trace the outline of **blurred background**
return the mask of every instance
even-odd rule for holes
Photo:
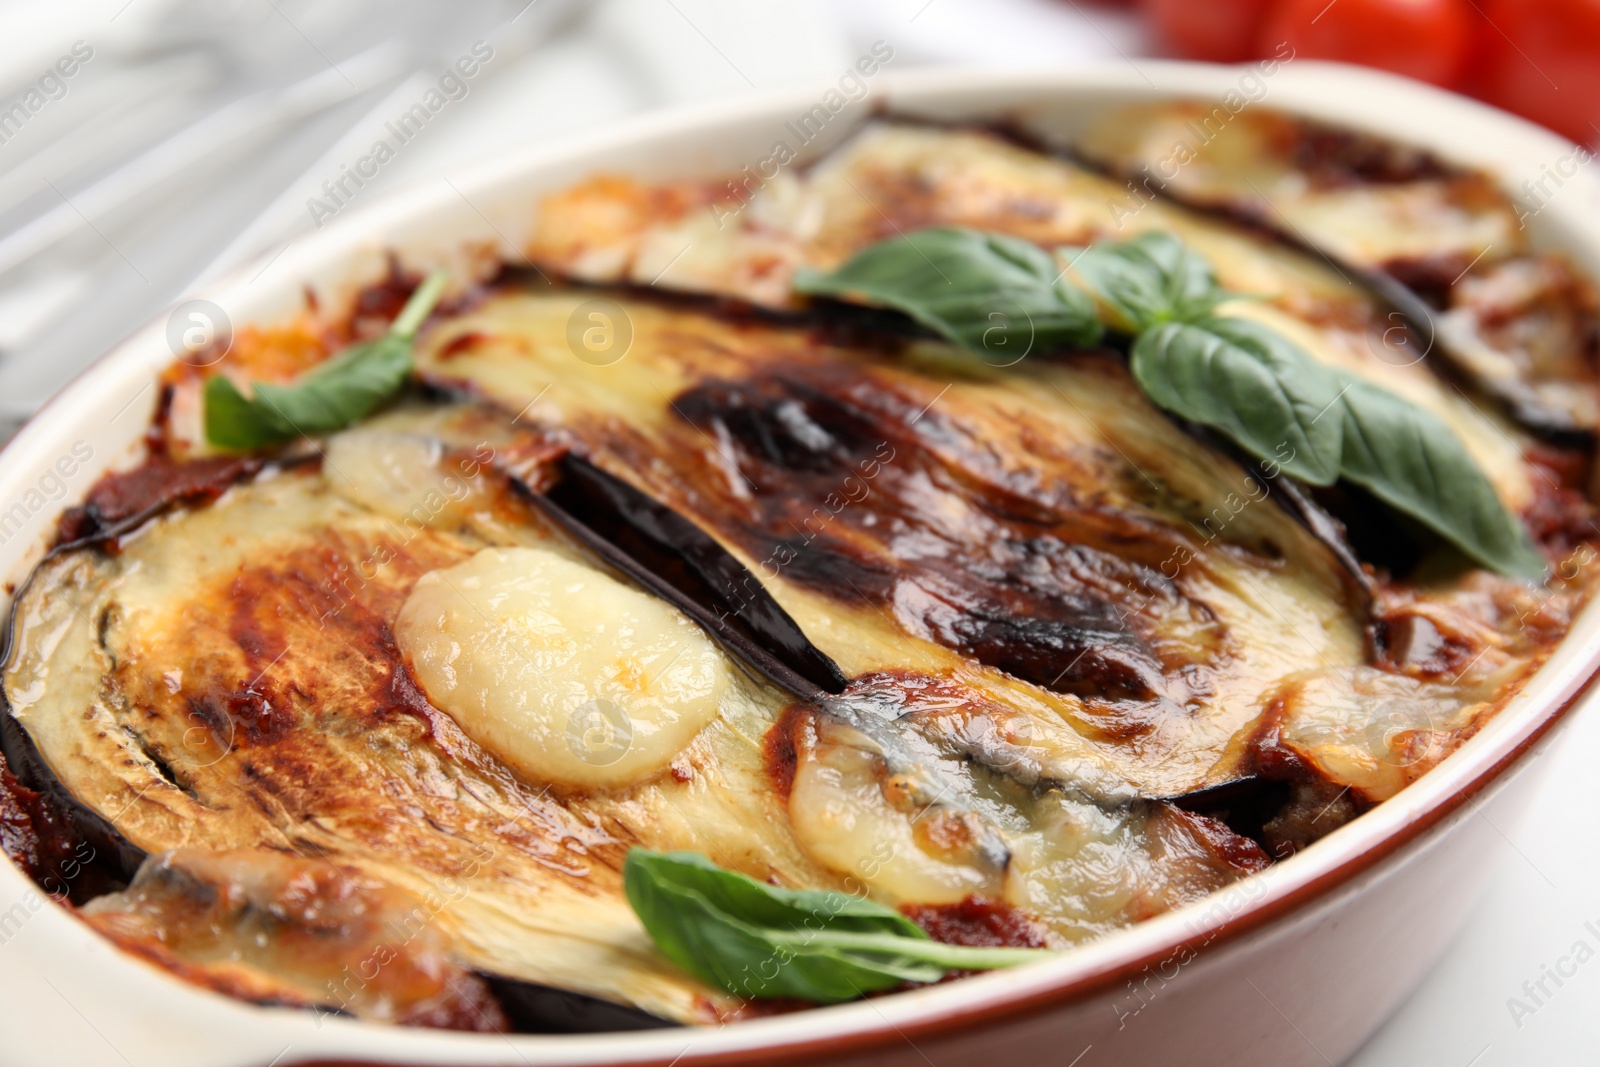
[[[877,39],[894,47],[893,69],[950,63],[1055,70],[1096,61],[1138,64],[1159,55],[1238,63],[1289,43],[1298,55],[1374,65],[1477,96],[1530,117],[1587,146],[1600,142],[1600,0],[565,0],[0,0],[0,397],[0,440],[93,358],[221,273],[273,258],[297,236],[398,186],[656,108],[786,86],[829,84]],[[1533,1017],[1509,1013],[1507,1002],[1584,937],[1600,945],[1600,902],[1590,905],[1600,860],[1573,849],[1567,820],[1504,828],[1504,872],[1472,929],[1418,995],[1357,1059],[1359,1065],[1591,1063],[1600,1040],[1600,963],[1569,978]],[[1600,745],[1597,735],[1554,756],[1545,802],[1557,811],[1594,810],[1600,789],[1583,763]],[[405,143],[357,188],[332,186],[379,139]],[[434,88],[445,100],[421,131],[399,139],[386,125]],[[1590,715],[1573,732],[1600,735]]]
[[[637,0],[50,0],[0,0],[0,325],[0,440],[89,360],[210,277],[283,248],[291,238],[353,203],[368,203],[389,188],[648,109],[784,86],[827,83],[879,38],[893,46],[895,69],[949,62],[1049,69],[1093,61],[1130,62],[1162,54],[1234,63],[1270,54],[1284,41],[1302,58],[1335,58],[1378,66],[1482,96],[1588,143],[1600,135],[1600,0]],[[443,74],[453,78],[444,108],[350,197],[330,192],[345,171]],[[471,77],[446,73],[476,46]]]

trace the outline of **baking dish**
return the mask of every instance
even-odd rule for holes
[[[50,906],[9,867],[0,885],[22,908],[1,958],[19,1017],[64,1019],[15,1036],[6,1052],[27,1063],[49,1054],[84,1062],[160,1057],[164,1062],[257,1063],[348,1059],[400,1063],[738,1062],[739,1058],[972,1062],[1004,1050],[1139,1061],[1180,1054],[1188,1062],[1323,1062],[1346,1056],[1407,989],[1461,921],[1495,830],[1476,815],[1483,804],[1514,806],[1527,785],[1525,752],[1575,703],[1593,673],[1594,613],[1580,619],[1560,651],[1488,729],[1421,782],[1305,853],[1224,893],[1036,967],[815,1013],[717,1030],[573,1038],[515,1037],[502,1040],[382,1030],[344,1021],[250,1008],[198,992],[121,955]],[[306,284],[333,298],[382,274],[389,250],[424,263],[486,244],[511,257],[529,228],[539,194],[605,170],[657,179],[722,173],[766,156],[775,128],[811,107],[811,94],[798,94],[658,118],[557,150],[482,166],[352,216],[207,294],[236,323],[272,321],[295,310]],[[64,392],[8,447],[0,498],[23,502],[29,518],[0,547],[14,580],[32,562],[60,503],[40,494],[41,479],[81,442],[92,458],[75,466],[67,496],[130,455],[155,403],[154,375],[172,358],[164,320],[136,336]],[[1456,98],[1363,71],[1289,63],[1269,83],[1270,106],[1428,146],[1444,156],[1502,175],[1509,190],[1572,150],[1555,138]],[[1238,84],[1240,70],[1151,64],[1049,77],[929,72],[884,80],[882,101],[896,111],[937,119],[1002,120],[1068,137],[1111,107],[1178,96],[1220,97]],[[1600,244],[1575,186],[1528,218],[1537,243],[1561,248],[1592,274]],[[869,111],[832,123],[816,147],[825,150]],[[62,1045],[81,1032],[82,1049]]]

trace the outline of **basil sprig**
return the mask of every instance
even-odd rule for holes
[[[383,337],[353,345],[286,385],[256,382],[248,399],[229,378],[218,373],[207,381],[204,394],[204,426],[208,442],[224,448],[244,450],[342,429],[378,408],[404,385],[413,367],[412,347],[415,334],[442,294],[449,275],[441,268],[433,273],[417,288]]]
[[[1096,294],[1115,326],[1134,334],[1129,367],[1135,381],[1158,407],[1226,434],[1245,451],[1311,485],[1325,486],[1341,479],[1363,487],[1396,510],[1414,518],[1487,567],[1522,579],[1541,580],[1547,571],[1543,557],[1450,426],[1433,413],[1349,371],[1323,363],[1275,331],[1253,321],[1217,314],[1217,307],[1236,296],[1221,288],[1206,260],[1168,233],[1148,233],[1124,242],[1098,244],[1082,250],[1064,250],[1072,275]],[[918,260],[919,233],[874,244],[822,279],[807,275],[797,287],[801,292],[860,295],[905,311],[957,343],[987,357],[991,349],[973,340],[972,328],[952,329],[919,301],[918,292],[942,293]],[[970,273],[941,261],[941,273],[965,280],[964,306],[982,307],[981,280],[991,273],[985,259]],[[1083,293],[1065,282],[1035,292],[1038,302],[1060,295],[1056,318],[1077,314]],[[953,231],[970,235],[960,244],[938,237],[949,256],[977,246],[974,231]],[[1091,339],[1095,332],[1084,328],[1074,336]],[[869,274],[872,285],[850,283]],[[1075,343],[1063,333],[1056,338],[1062,344]]]
[[[775,887],[719,867],[700,854],[685,852],[664,853],[635,848],[626,856],[623,871],[625,896],[653,941],[668,958],[708,984],[745,998],[797,998],[819,1003],[836,1003],[910,982],[933,983],[952,970],[996,969],[1044,958],[1048,950],[968,947],[935,941],[913,922],[889,907],[843,893]]]
[[[1084,248],[1071,257],[1071,269],[1102,297],[1136,334],[1167,322],[1193,322],[1208,318],[1215,307],[1232,297],[1216,283],[1210,264],[1170,234],[1154,231],[1119,243],[1103,243]]]
[[[798,271],[793,284],[798,291],[813,295],[866,298],[869,302],[895,309],[990,361],[1009,366],[1031,351],[1096,344],[1103,331],[1092,303],[1083,292],[1066,283],[1053,257],[1033,243],[1005,235],[954,227],[925,229],[872,244],[831,273],[807,269]]]

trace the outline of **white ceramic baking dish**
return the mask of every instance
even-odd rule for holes
[[[118,951],[50,902],[13,865],[0,864],[0,1063],[183,1067],[353,1061],[404,1064],[716,1064],[798,1062],[955,1067],[965,1064],[1332,1064],[1348,1056],[1412,987],[1459,927],[1496,854],[1497,824],[1515,817],[1530,788],[1532,755],[1583,696],[1600,664],[1600,604],[1585,612],[1560,650],[1493,723],[1417,784],[1305,852],[1219,895],[1037,965],[879,999],[713,1029],[565,1037],[472,1035],[387,1028],[303,1012],[254,1007],[193,987]],[[812,89],[649,117],[542,150],[473,167],[352,213],[205,294],[238,324],[273,321],[298,310],[308,284],[329,300],[379,276],[389,249],[419,266],[487,242],[514,256],[542,194],[601,170],[652,178],[720,175],[767,157],[785,122],[810,110],[826,87]],[[106,468],[132,460],[156,400],[155,376],[172,358],[164,316],[122,344],[57,396],[0,454],[0,511],[24,520],[0,540],[0,573],[18,581],[37,557],[56,516]],[[1519,120],[1432,88],[1354,68],[1291,61],[1271,76],[1262,104],[1409,141],[1499,175],[1512,193],[1573,154],[1572,146]],[[1112,106],[1177,96],[1220,97],[1240,85],[1241,69],[1140,61],[1050,75],[931,70],[875,77],[874,99],[899,111],[939,118],[1019,121],[1055,136],[1070,136]],[[1529,221],[1536,244],[1566,250],[1589,274],[1600,277],[1600,215],[1588,175],[1578,174]],[[76,445],[93,449],[61,493],[49,473]],[[869,115],[870,105],[856,103],[826,130],[831,143]]]

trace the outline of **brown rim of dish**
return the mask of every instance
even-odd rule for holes
[[[1281,917],[1310,905],[1391,857],[1396,851],[1428,833],[1502,779],[1591,693],[1600,679],[1600,650],[1589,658],[1588,672],[1570,694],[1512,746],[1461,788],[1454,791],[1401,828],[1377,840],[1346,861],[1267,902],[1251,906],[1211,928],[1162,945],[1099,972],[1076,977],[1042,989],[974,1007],[956,1007],[934,1011],[928,1018],[897,1024],[887,1021],[845,1035],[783,1041],[752,1048],[684,1053],[674,1058],[616,1060],[631,1067],[661,1067],[749,1063],[755,1055],[764,1063],[778,1063],[850,1053],[856,1054],[919,1037],[939,1037],[958,1029],[965,1034],[1005,1025],[1064,1006],[1065,1002],[1105,989],[1187,948],[1199,958]],[[386,1061],[317,1058],[292,1061],[301,1067],[373,1067]]]

